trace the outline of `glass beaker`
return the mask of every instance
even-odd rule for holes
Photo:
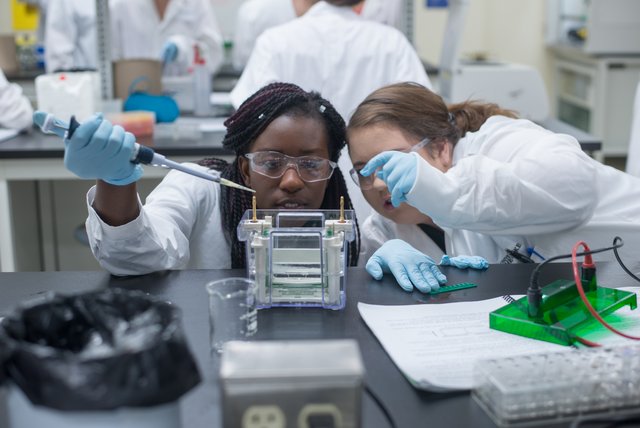
[[[213,352],[220,354],[224,343],[231,340],[245,340],[257,332],[256,286],[255,282],[247,278],[233,277],[209,282],[206,286],[209,298],[210,345]]]

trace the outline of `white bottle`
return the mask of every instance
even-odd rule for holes
[[[206,65],[204,58],[200,55],[198,47],[195,45],[195,55],[193,71],[194,87],[194,116],[207,116],[211,115],[211,110],[210,97],[212,88],[211,87],[211,83],[212,77]]]

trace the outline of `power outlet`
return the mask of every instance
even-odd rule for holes
[[[261,405],[259,406],[250,406],[244,413],[242,417],[242,428],[286,428],[286,417],[282,410],[277,405]]]
[[[326,403],[322,404],[306,404],[301,410],[298,416],[298,428],[339,428],[343,426],[342,415],[340,411],[334,404]]]

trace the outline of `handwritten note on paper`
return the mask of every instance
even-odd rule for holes
[[[489,313],[507,303],[501,297],[482,301],[441,304],[431,304],[392,306],[386,306],[357,303],[360,314],[394,362],[415,387],[432,391],[466,390],[473,387],[472,369],[477,360],[549,351],[570,350],[568,347],[530,339],[490,329],[489,324]]]

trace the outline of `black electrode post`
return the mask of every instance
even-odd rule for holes
[[[536,319],[540,317],[540,310],[542,302],[542,290],[538,287],[529,287],[527,291],[528,314],[530,318]]]
[[[584,261],[581,266],[581,281],[585,292],[591,291],[595,290],[597,286],[596,273],[596,268],[594,263],[593,263],[591,255],[586,255]]]

